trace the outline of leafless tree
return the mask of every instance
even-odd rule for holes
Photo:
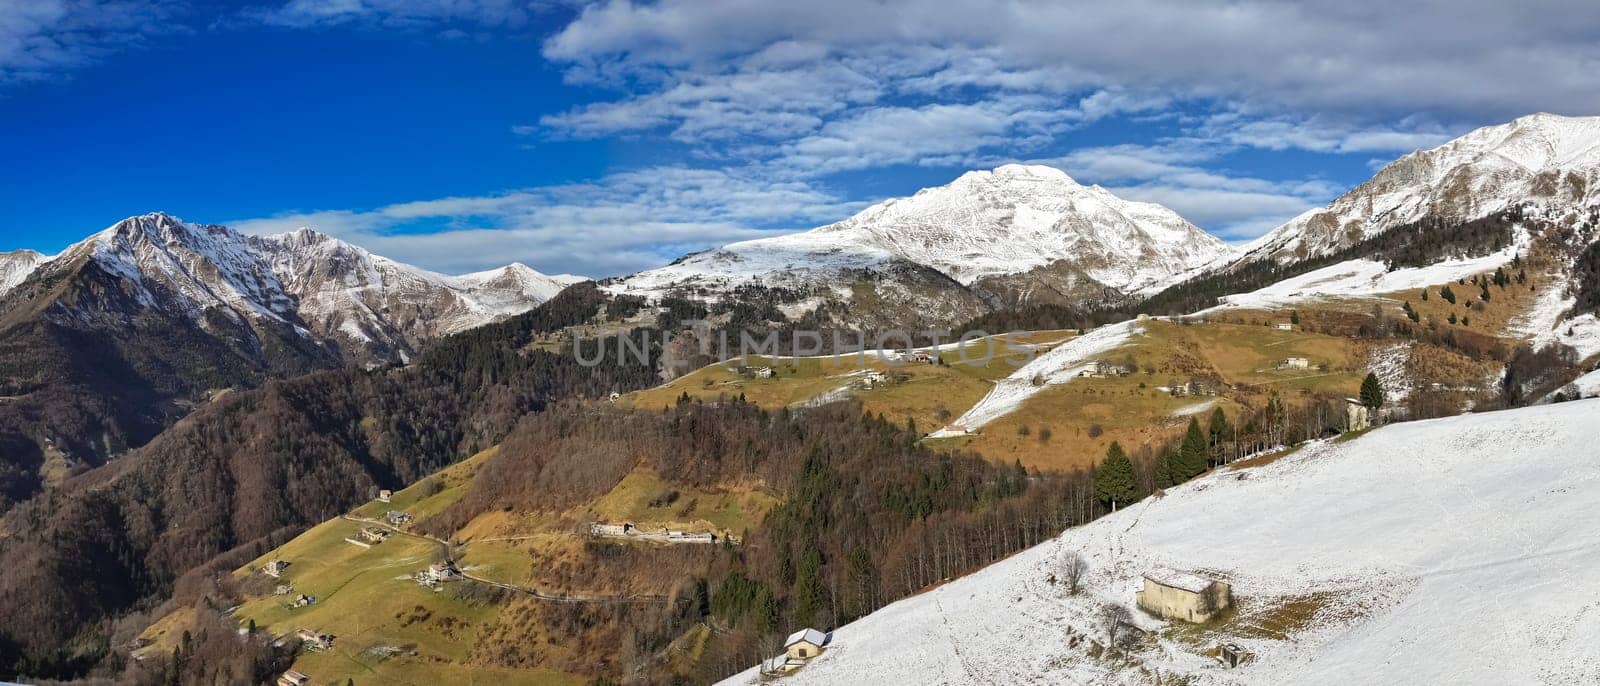
[[[1101,606],[1101,616],[1103,628],[1107,636],[1107,647],[1113,649],[1121,649],[1130,639],[1126,628],[1132,624],[1132,613],[1124,606],[1119,604],[1112,603]]]
[[[1057,560],[1057,574],[1061,582],[1065,584],[1069,595],[1074,595],[1078,593],[1081,579],[1088,567],[1086,562],[1076,551],[1066,551]]]

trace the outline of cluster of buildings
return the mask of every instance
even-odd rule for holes
[[[1114,363],[1103,361],[1091,361],[1084,370],[1080,372],[1080,377],[1095,378],[1124,377],[1133,374],[1136,369],[1131,365]]]
[[[714,544],[722,539],[715,533],[672,530],[665,527],[655,530],[647,530],[639,527],[630,522],[600,523],[590,523],[589,532],[593,536],[675,543],[695,543]]]

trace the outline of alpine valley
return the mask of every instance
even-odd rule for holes
[[[596,282],[517,266],[451,277],[397,263],[309,229],[261,237],[157,214],[130,217],[51,258],[29,250],[0,255],[0,570],[0,678],[149,684],[1054,683],[1590,683],[1600,679],[1596,626],[1594,491],[1600,350],[1600,119],[1537,114],[1480,130],[1385,165],[1368,181],[1243,246],[1230,246],[1162,206],[1126,200],[1047,166],[1008,164],[874,205],[832,225],[695,252],[662,267]],[[804,330],[946,329],[1014,333],[844,355],[721,357],[692,339],[706,328],[793,339]]]

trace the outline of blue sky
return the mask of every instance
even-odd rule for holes
[[[1227,240],[1248,239],[1366,179],[1378,164],[1469,130],[1536,111],[1592,115],[1600,106],[1600,11],[1590,3],[1546,2],[1525,11],[1496,2],[1195,3],[1161,0],[1097,3],[816,0],[808,3],[707,0],[584,3],[528,0],[275,0],[229,3],[164,0],[11,0],[0,4],[0,178],[0,201],[9,215],[0,246],[53,252],[128,215],[157,210],[261,233],[310,225],[395,258],[451,273],[522,261],[544,271],[609,276],[660,264],[686,251],[839,220],[871,202],[947,182],[965,170],[1015,161],[1046,163],[1130,198],[1160,202]]]

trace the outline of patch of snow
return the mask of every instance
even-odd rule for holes
[[[1493,270],[1508,263],[1529,244],[1530,239],[1526,231],[1519,230],[1517,239],[1507,248],[1485,256],[1445,260],[1425,267],[1408,267],[1391,270],[1381,262],[1369,259],[1359,259],[1346,261],[1283,280],[1253,292],[1222,297],[1220,305],[1207,311],[1225,308],[1275,308],[1336,298],[1361,297],[1411,290],[1448,283]]]
[[[949,425],[929,435],[934,438],[959,436],[983,426],[1018,409],[1025,401],[1049,387],[1069,383],[1101,357],[1125,344],[1136,334],[1142,333],[1144,329],[1137,321],[1131,320],[1100,327],[1066,342],[1038,356],[1004,379],[1000,379],[986,396]]]
[[[1600,399],[1386,426],[1349,442],[1316,442],[1276,462],[1244,470],[1221,469],[948,584],[897,602],[835,631],[830,648],[784,680],[792,684],[1151,683],[1151,672],[1190,684],[1300,684],[1421,683],[1425,684],[1600,683],[1600,534],[1591,515],[1600,505],[1600,466],[1591,447],[1600,442]],[[1230,582],[1244,622],[1282,602],[1316,597],[1323,605],[1307,625],[1284,637],[1214,625],[1200,631],[1199,646],[1159,633],[1165,623],[1134,609],[1135,624],[1158,631],[1153,640],[1131,650],[1132,662],[1089,658],[1085,643],[1070,645],[1070,634],[1103,643],[1102,604],[1132,605],[1143,574],[1165,567]],[[1081,593],[1071,597],[1045,580],[1068,550],[1088,562]],[[1226,669],[1199,651],[1224,642],[1240,644],[1256,658],[1237,669]],[[727,680],[731,684],[756,684],[754,669]]]
[[[1173,417],[1187,417],[1197,415],[1205,412],[1213,408],[1217,403],[1218,399],[1212,399],[1185,406],[1173,411],[1170,416]]]

